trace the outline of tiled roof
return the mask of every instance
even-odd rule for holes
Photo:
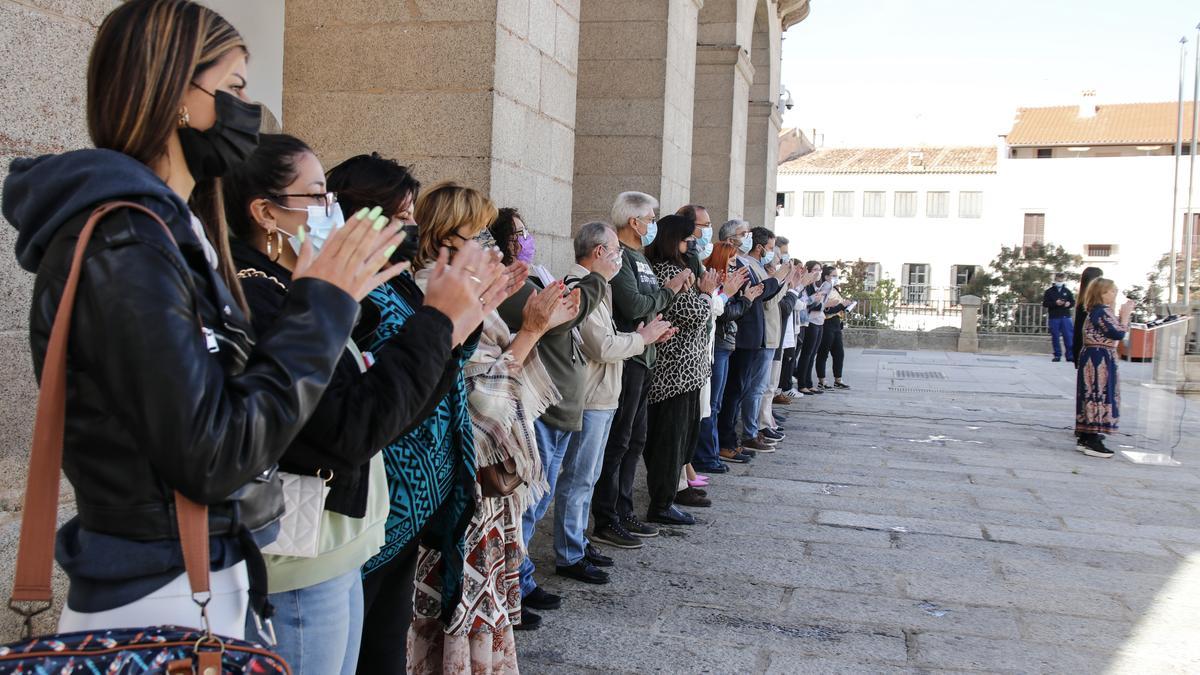
[[[1176,138],[1178,102],[1097,105],[1095,115],[1091,117],[1079,117],[1079,106],[1064,106],[1033,108],[1021,108],[1007,139],[1009,146],[1157,145],[1174,143]],[[1192,106],[1190,102],[1184,104],[1184,143],[1190,143]]]
[[[996,172],[996,147],[971,146],[965,147],[875,148],[839,148],[821,149],[797,159],[781,164],[778,171],[782,174],[899,174],[914,173],[939,174],[992,173]]]

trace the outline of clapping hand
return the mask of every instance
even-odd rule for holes
[[[752,302],[760,296],[761,296],[764,291],[764,287],[762,283],[750,286],[745,290],[744,294],[747,299]]]
[[[720,284],[720,274],[715,270],[707,270],[703,275],[698,282],[698,287],[701,292],[710,295],[713,293]]]
[[[368,210],[364,208],[329,236],[318,255],[313,248],[311,238],[306,237],[306,228],[301,225],[298,235],[302,242],[292,279],[311,278],[323,280],[346,292],[359,302],[372,290],[398,275],[408,267],[407,263],[388,264],[390,256],[404,240],[405,236],[400,223],[390,226],[380,207]]]
[[[749,277],[749,269],[746,267],[741,267],[730,273],[727,273],[722,289],[724,294],[728,297],[732,297],[745,283]]]

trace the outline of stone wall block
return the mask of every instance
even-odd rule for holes
[[[572,14],[569,9],[565,8],[560,5],[556,12],[554,58],[572,73],[576,72],[578,67],[579,37],[579,22],[577,13]]]
[[[673,0],[584,0],[581,5],[580,16],[582,22],[614,21],[643,22],[650,21],[666,21],[669,15],[670,5]]]
[[[0,151],[31,155],[58,152],[88,145],[85,112],[87,62],[96,27],[81,18],[70,18],[12,3],[2,3],[0,7],[0,74],[3,78],[6,103],[0,107]],[[79,2],[81,15],[93,14],[82,10],[91,7],[97,14],[116,3]]]
[[[289,28],[285,34],[285,93],[369,90],[383,92],[453,89],[488,89],[494,80],[491,65],[494,52],[494,27],[487,23],[452,24],[391,23],[387,24],[350,24]],[[346,49],[346,44],[368,44],[385,46],[373,49]],[[425,67],[429,63],[438,63],[436,68]]]
[[[661,99],[596,99],[582,99],[576,113],[576,121],[578,128],[587,129],[604,128],[609,136],[641,136],[650,137],[660,133],[663,119],[663,103]]]
[[[667,56],[667,44],[665,40],[656,40],[652,31],[644,23],[628,21],[609,21],[595,23],[589,26],[589,31],[605,36],[603,40],[581,40],[579,58],[583,60],[608,60],[615,61],[653,59],[665,60]]]
[[[577,98],[576,93],[577,78],[574,74],[558,62],[547,57],[542,57],[540,65],[539,107],[542,112],[566,126],[573,129],[575,124]]]
[[[502,29],[496,29],[495,89],[534,109],[539,106],[539,92],[541,72],[540,67],[540,57],[536,49],[526,42]]]
[[[529,16],[530,12],[529,5],[530,0],[498,0],[496,9],[497,17],[497,24],[507,29],[519,38],[527,38],[529,33]]]
[[[313,94],[287,94],[284,98],[288,132],[300,136],[316,149],[327,168],[352,155],[376,150],[402,161],[407,157],[427,155],[431,148],[437,148],[439,154],[462,157],[484,157],[491,150],[491,93],[484,91],[474,92],[399,92],[384,94],[360,92]],[[329,124],[332,119],[340,120],[338,124]]]
[[[581,68],[578,77],[578,88],[580,100],[585,100],[593,98],[610,99],[650,99],[661,101],[664,96],[667,69],[664,61],[644,59],[605,63],[603,67]]]
[[[529,43],[544,53],[554,56],[555,48],[557,13],[558,8],[554,0],[528,0],[529,8]]]

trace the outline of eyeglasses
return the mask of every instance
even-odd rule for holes
[[[315,200],[319,206],[324,207],[326,217],[332,217],[334,208],[337,206],[337,194],[333,192],[328,192],[324,193],[286,194],[280,194],[268,195],[268,198],[275,200],[280,200],[288,198],[307,198]],[[293,210],[302,210],[296,209],[279,204],[283,208]]]

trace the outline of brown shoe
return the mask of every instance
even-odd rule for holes
[[[772,400],[773,405],[789,405],[793,402],[791,398],[787,396],[782,394],[777,394]]]
[[[735,463],[748,463],[752,459],[736,449],[721,448],[719,452],[721,459],[726,462]]]
[[[774,445],[770,443],[761,434],[753,438],[743,442],[743,447],[762,453],[768,453],[776,451]]]

